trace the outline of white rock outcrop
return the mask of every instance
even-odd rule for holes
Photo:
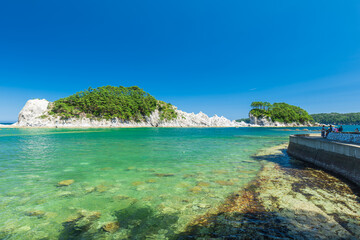
[[[313,124],[309,123],[305,124],[295,123],[289,123],[273,122],[270,118],[264,117],[260,118],[252,115],[251,113],[249,116],[250,121],[250,125],[256,127],[256,126],[261,127],[293,127],[312,126],[316,126]]]
[[[40,117],[45,114],[47,113],[50,102],[44,99],[40,100],[41,99],[31,99],[33,100],[28,100],[23,108],[20,112],[18,118],[18,122],[14,124],[20,126],[28,126],[26,125],[30,124],[33,126],[38,126],[42,124],[42,120]]]
[[[55,117],[48,114],[51,102],[44,99],[36,99],[32,100],[29,100],[19,114],[18,122],[14,124],[14,126],[27,127],[238,127],[247,126],[246,122],[238,122],[232,121],[222,116],[222,117],[216,116],[210,117],[201,112],[197,114],[184,112],[180,110],[176,110],[178,117],[172,120],[161,120],[160,115],[158,110],[155,110],[149,117],[145,117],[144,121],[139,122],[123,120],[116,118],[108,120],[103,119],[101,120],[86,118],[87,117],[79,118],[62,119],[59,117]]]

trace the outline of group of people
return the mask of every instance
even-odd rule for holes
[[[343,130],[343,127],[341,126],[338,128],[337,128],[334,126],[330,125],[328,129],[327,130],[324,124],[321,131],[321,135],[323,138],[327,138],[328,134],[331,132],[340,132],[340,134]]]

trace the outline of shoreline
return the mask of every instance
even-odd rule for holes
[[[0,129],[3,128],[25,129],[92,129],[97,128],[101,129],[112,128],[116,129],[125,128],[292,128],[313,127],[320,127],[318,126],[310,126],[306,125],[292,126],[260,126],[256,125],[244,126],[182,126],[156,126],[158,127],[150,126],[24,126],[4,125],[0,124]]]
[[[360,161],[360,147],[359,142],[360,138],[357,134],[354,136],[347,134],[330,133],[326,139],[325,139],[318,135],[312,134],[295,134],[290,136],[289,141],[289,146],[287,152],[289,155],[327,170],[328,171],[337,174],[359,186],[360,186],[360,177],[358,165]],[[344,135],[349,138],[340,138]]]
[[[221,238],[232,237],[238,239],[289,238],[294,239],[360,239],[360,206],[358,192],[353,192],[356,187],[343,180],[324,171],[305,164],[301,167],[287,166],[277,163],[279,158],[286,158],[290,161],[298,162],[298,160],[293,160],[286,155],[286,143],[277,146],[261,150],[252,157],[261,161],[263,165],[256,178],[243,189],[230,195],[222,205],[210,210],[205,215],[200,216],[187,226],[185,231],[180,239],[195,238]]]

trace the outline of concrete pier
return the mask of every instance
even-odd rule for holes
[[[350,180],[360,186],[360,145],[326,140],[317,135],[301,134],[303,135],[291,135],[289,140],[288,153],[289,155],[299,159],[316,165],[338,174]]]

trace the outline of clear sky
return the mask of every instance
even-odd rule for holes
[[[107,85],[139,86],[157,98],[171,103],[188,112],[204,112],[211,115],[216,114],[235,119],[248,116],[250,102],[255,101],[284,102],[302,107],[310,113],[329,112],[360,112],[360,0],[314,0],[256,0],[252,1],[232,0],[191,0],[165,1],[112,0],[92,1],[11,0],[0,2],[0,121],[15,121],[19,112],[29,98],[45,98],[51,101],[91,87]]]

